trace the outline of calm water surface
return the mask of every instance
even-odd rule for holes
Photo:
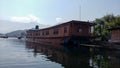
[[[90,48],[82,47],[78,48],[74,47],[66,47],[54,45],[52,46],[36,44],[36,43],[25,42],[25,41],[21,39],[21,40],[13,38],[4,39],[0,38],[0,68],[120,68],[120,51],[109,50],[103,49]]]

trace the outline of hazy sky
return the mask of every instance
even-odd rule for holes
[[[33,22],[38,22],[42,24],[51,25],[62,22],[72,20],[83,20],[87,21],[89,20],[91,21],[95,19],[95,18],[99,18],[107,14],[109,14],[120,15],[120,0],[0,0],[0,20],[9,20],[17,22],[22,22],[26,23]]]

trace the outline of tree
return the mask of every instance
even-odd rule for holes
[[[118,15],[119,16],[115,16],[112,14],[108,14],[110,15],[105,15],[105,16],[99,19],[96,19],[94,22],[98,25],[95,26],[94,33],[96,36],[101,36],[100,40],[105,41],[107,41],[108,40],[110,35],[110,31],[107,29],[118,27],[120,27],[120,16]]]

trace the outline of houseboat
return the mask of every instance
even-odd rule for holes
[[[89,22],[81,21],[71,20],[73,21],[70,21],[63,23],[50,27],[42,29],[28,30],[27,33],[26,37],[27,41],[39,43],[44,44],[56,45],[63,44],[72,44],[70,45],[75,44],[86,43],[90,42],[92,34],[91,32],[91,28],[94,24]]]
[[[120,45],[120,27],[117,27],[109,29],[111,32],[111,37],[110,42],[113,43],[119,43]]]

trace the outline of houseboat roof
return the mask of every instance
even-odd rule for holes
[[[56,28],[56,27],[60,26],[71,23],[80,23],[85,24],[91,26],[96,25],[93,23],[91,23],[88,21],[89,22],[83,21],[72,20],[67,22],[57,24],[57,25],[52,26],[44,28],[38,29],[38,32],[40,30],[44,30],[52,28]],[[34,31],[35,29],[31,30],[29,31]]]
[[[118,27],[114,27],[107,30],[115,30],[120,29],[120,26],[116,26]]]

